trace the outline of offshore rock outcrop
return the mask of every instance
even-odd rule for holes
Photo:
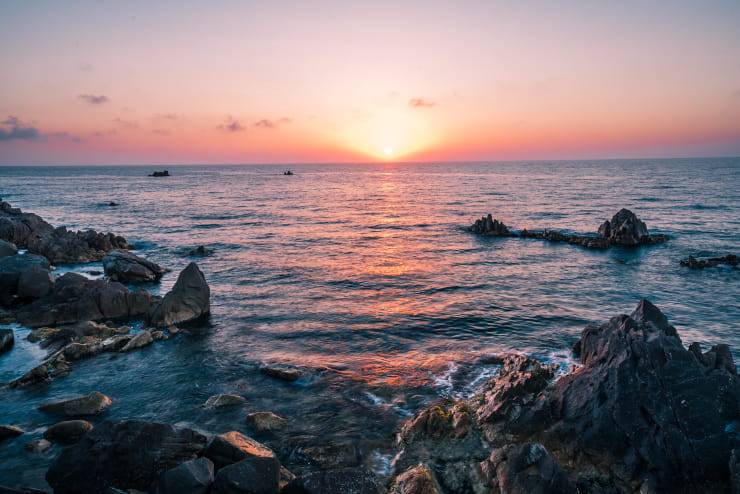
[[[686,350],[675,328],[655,306],[644,299],[631,315],[618,315],[605,324],[586,326],[575,349],[583,366],[553,382],[552,370],[533,359],[517,355],[503,357],[500,375],[492,379],[481,393],[470,400],[446,403],[425,409],[404,424],[399,434],[400,451],[395,467],[398,474],[419,462],[427,465],[444,493],[461,492],[728,492],[737,470],[736,458],[740,443],[736,430],[740,420],[740,384],[729,348],[720,344],[704,354],[696,344]]]
[[[693,269],[702,269],[719,266],[720,265],[725,265],[733,267],[737,267],[740,262],[740,257],[733,254],[727,254],[729,255],[718,257],[696,257],[691,255],[680,261],[680,265]]]
[[[125,238],[109,233],[99,233],[94,230],[78,231],[70,231],[63,227],[55,228],[37,215],[32,213],[23,213],[19,208],[13,208],[8,202],[0,201],[0,239],[13,244],[19,248],[24,248],[32,253],[42,255],[53,264],[75,263],[96,261],[102,259],[106,252],[115,249],[128,249],[129,245]]]
[[[491,214],[489,214],[476,221],[467,229],[471,232],[480,235],[493,236],[512,236],[512,234],[507,226],[503,223],[493,218]]]
[[[167,270],[155,263],[142,258],[122,249],[114,249],[109,252],[103,257],[102,262],[105,274],[110,280],[115,281],[136,283],[141,282],[151,282],[159,280]]]

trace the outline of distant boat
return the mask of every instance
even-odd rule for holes
[[[151,174],[147,176],[151,177],[169,177],[170,175],[167,169],[163,171],[155,171]]]
[[[290,176],[294,175],[294,174],[291,170],[287,170],[283,172],[283,175]]]

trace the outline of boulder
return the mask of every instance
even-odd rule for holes
[[[269,411],[257,412],[249,414],[246,419],[248,424],[257,432],[262,432],[276,430],[284,428],[287,424],[287,420]]]
[[[188,255],[190,256],[199,257],[204,257],[212,254],[214,252],[210,249],[209,249],[203,245],[201,245],[197,247],[188,251]]]
[[[432,471],[425,464],[420,464],[415,467],[410,468],[395,478],[387,494],[441,494],[442,492],[436,480]]]
[[[261,372],[269,376],[286,381],[295,381],[302,377],[303,372],[299,369],[290,365],[280,364],[263,364],[260,368]]]
[[[11,329],[4,328],[6,329],[0,329],[0,354],[4,353],[12,348],[14,344],[14,331]]]
[[[161,473],[198,457],[206,443],[206,437],[191,429],[173,427],[167,424],[133,420],[118,422],[102,422],[75,444],[62,450],[61,454],[52,463],[45,478],[56,494],[91,493],[104,493],[106,488],[114,486],[120,489],[135,489],[147,492]]]
[[[364,467],[350,467],[312,472],[297,477],[286,485],[280,494],[382,494],[384,490],[374,473]]]
[[[24,299],[35,299],[43,297],[51,291],[53,284],[53,279],[49,270],[37,265],[21,273],[18,280],[17,293],[19,298]]]
[[[25,432],[20,428],[13,425],[6,425],[0,424],[0,441],[10,438],[18,436],[23,434]]]
[[[526,444],[511,445],[494,450],[491,454],[490,458],[481,464],[481,469],[491,486],[494,492],[507,493],[556,494],[578,494],[576,487],[570,480],[567,475],[542,445],[537,443],[524,443]]]
[[[250,455],[239,461],[221,468],[216,475],[210,494],[278,494],[280,478],[280,464],[275,456]]]
[[[153,338],[151,332],[147,330],[142,330],[131,338],[120,351],[123,352],[127,352],[132,350],[141,348],[150,344],[153,342]]]
[[[96,415],[102,412],[112,404],[112,399],[101,393],[96,391],[89,394],[63,400],[40,405],[38,408],[40,411],[52,414],[68,416]]]
[[[56,280],[50,293],[22,307],[17,314],[17,318],[20,323],[31,328],[76,323],[82,321],[95,321],[142,316],[146,314],[156,299],[144,290],[130,291],[120,283],[101,280],[90,280],[79,274],[67,272]]]
[[[274,452],[260,443],[236,431],[227,432],[213,437],[207,446],[203,455],[213,461],[217,469],[243,460],[250,457],[271,458],[277,462]]]
[[[44,438],[54,443],[65,445],[73,444],[77,442],[88,432],[93,429],[93,425],[89,422],[84,420],[70,420],[57,423],[49,427],[44,433]]]
[[[197,458],[183,463],[162,473],[159,477],[151,490],[152,494],[207,494],[214,480],[214,466],[212,462],[206,458]]]
[[[5,241],[0,239],[0,258],[16,255],[18,251],[17,247],[13,243]]]
[[[468,231],[476,234],[490,236],[502,236],[504,237],[513,236],[508,227],[504,224],[496,219],[494,219],[490,213],[480,219],[475,221],[475,223],[468,227]]]
[[[152,262],[135,255],[128,251],[120,249],[115,249],[110,251],[103,257],[102,262],[106,276],[113,281],[128,282],[134,283],[141,282],[150,282],[159,280],[166,271],[164,268]]]
[[[153,308],[150,314],[150,322],[158,327],[174,325],[196,320],[210,313],[210,290],[203,274],[195,263],[191,262],[180,274],[172,290],[166,294],[161,302]]]
[[[680,265],[693,269],[702,269],[719,266],[724,264],[735,268],[740,262],[740,257],[733,254],[729,254],[721,257],[696,257],[691,255],[680,261]]]
[[[0,305],[11,305],[20,298],[28,299],[45,295],[51,287],[51,278],[49,262],[44,257],[31,254],[16,255],[0,258]]]
[[[639,219],[634,213],[627,209],[623,208],[614,215],[611,220],[607,220],[599,227],[598,232],[600,236],[608,240],[610,245],[629,246],[635,246],[656,243],[666,240],[666,237],[662,235],[650,235],[644,222]]]
[[[216,408],[228,406],[232,406],[241,405],[245,403],[246,399],[241,396],[237,395],[229,394],[218,394],[208,398],[204,404],[204,408]]]
[[[0,201],[0,239],[13,243],[18,247],[27,249],[32,253],[44,256],[53,264],[90,262],[102,259],[106,252],[116,248],[125,249],[129,247],[125,239],[110,233],[99,233],[93,230],[79,231],[75,232],[69,231],[64,227],[55,228],[35,214],[25,213],[5,202]]]

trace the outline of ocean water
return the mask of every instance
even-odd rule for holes
[[[212,289],[212,316],[203,329],[123,355],[104,355],[77,363],[70,374],[45,386],[18,390],[0,389],[0,423],[18,424],[30,433],[0,443],[1,483],[45,487],[43,476],[58,447],[43,455],[28,454],[22,447],[56,420],[35,410],[41,402],[97,389],[115,402],[99,420],[133,418],[171,422],[212,433],[241,430],[274,447],[284,463],[297,472],[309,467],[312,451],[322,450],[338,464],[364,463],[380,473],[387,472],[396,426],[423,405],[441,397],[467,396],[497,370],[480,357],[503,351],[524,352],[561,365],[564,372],[574,363],[569,350],[586,324],[630,312],[643,296],[665,311],[685,342],[728,343],[740,360],[740,271],[725,267],[692,272],[677,263],[688,254],[722,254],[740,251],[740,159],[444,164],[306,165],[293,167],[295,176],[282,176],[282,166],[171,166],[171,178],[146,178],[155,167],[0,167],[0,197],[25,211],[36,212],[54,225],[112,231],[128,238],[139,254],[173,270],[150,290],[163,294],[190,260],[185,251],[202,244],[214,250],[213,255],[196,259]],[[462,229],[489,211],[513,228],[555,228],[575,232],[591,232],[623,206],[632,209],[653,231],[670,235],[668,243],[644,248],[597,251],[536,240],[480,238]],[[37,364],[45,353],[23,339],[28,330],[16,326],[16,348],[0,357],[0,383],[12,380]],[[244,419],[247,412],[270,410],[289,419],[288,429],[267,435],[252,434]],[[290,384],[260,374],[260,362],[282,362],[306,367],[306,376]],[[229,392],[248,399],[244,407],[208,411],[201,406],[210,395]],[[93,264],[58,267],[57,272],[102,269]]]

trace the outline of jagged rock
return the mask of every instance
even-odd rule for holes
[[[276,430],[284,428],[287,424],[287,420],[271,412],[267,411],[268,412],[257,412],[247,415],[247,422],[256,432],[262,432]]]
[[[32,254],[16,255],[0,258],[0,305],[11,305],[19,298],[27,299],[40,297],[47,294],[52,285],[49,262],[44,257]]]
[[[6,425],[0,424],[0,441],[21,435],[24,433],[23,429],[13,425]]]
[[[18,322],[31,328],[75,323],[88,320],[93,321],[141,316],[147,313],[155,300],[146,290],[129,291],[120,283],[101,280],[90,280],[81,275],[69,272],[63,275],[55,281],[51,293],[24,306],[17,313]]]
[[[227,406],[231,406],[240,405],[246,402],[246,399],[241,396],[237,395],[227,394],[218,394],[208,398],[204,404],[204,408],[217,408]]]
[[[221,468],[216,475],[210,494],[278,494],[280,478],[280,464],[275,456],[251,455],[244,459]]]
[[[0,329],[0,354],[4,353],[12,348],[14,344],[14,331],[11,329]]]
[[[374,473],[364,467],[351,467],[313,472],[298,476],[284,487],[280,494],[380,494],[384,492],[383,488]]]
[[[740,257],[733,254],[729,254],[721,257],[715,257],[699,258],[691,255],[680,261],[680,264],[691,269],[701,269],[718,266],[724,264],[735,267],[740,263]]]
[[[49,427],[43,434],[44,438],[52,442],[67,445],[76,443],[88,432],[93,429],[93,425],[89,422],[84,420],[71,420],[57,423]]]
[[[208,444],[203,455],[211,460],[218,470],[223,467],[243,460],[249,457],[263,457],[276,459],[274,452],[262,444],[236,431],[230,432],[214,436]]]
[[[125,345],[120,351],[123,352],[127,352],[132,350],[141,348],[150,344],[153,342],[153,339],[150,331],[146,330],[142,330],[142,331],[134,335]]]
[[[563,494],[578,494],[575,485],[568,479],[567,475],[542,445],[538,443],[526,443],[517,445],[510,445],[494,450],[489,459],[481,464],[483,474],[491,485],[493,493]]]
[[[512,236],[512,234],[507,226],[496,219],[493,219],[491,214],[488,215],[478,220],[468,228],[469,231],[480,235],[495,236]]]
[[[197,458],[183,463],[162,473],[151,490],[152,494],[207,494],[214,480],[214,465],[208,458]]]
[[[150,322],[157,327],[174,325],[196,320],[210,313],[210,290],[203,274],[195,263],[191,262],[180,274],[172,290],[166,294],[161,302],[153,308],[150,314]]]
[[[129,283],[158,281],[167,270],[152,262],[135,255],[129,251],[118,249],[114,249],[109,252],[103,257],[102,262],[105,274],[113,281],[128,282]]]
[[[21,248],[26,248],[29,252],[44,256],[53,264],[90,262],[99,260],[109,251],[116,248],[125,249],[129,247],[125,239],[110,233],[104,234],[92,230],[73,232],[63,227],[55,228],[35,214],[25,213],[5,202],[0,202],[0,239],[10,242]]]
[[[442,494],[441,488],[436,480],[432,471],[424,464],[420,464],[410,468],[395,478],[387,494]]]
[[[13,243],[0,239],[0,258],[16,255],[18,251],[17,247]]]
[[[96,391],[89,394],[55,402],[40,405],[38,410],[48,413],[67,416],[94,415],[101,413],[112,404],[112,399],[101,393]]]
[[[167,424],[131,420],[119,422],[102,422],[75,444],[64,449],[51,465],[45,478],[56,494],[93,493],[103,493],[107,487],[115,486],[120,489],[133,489],[148,491],[161,472],[174,468],[182,463],[196,458],[206,444],[206,437],[191,429],[173,427]]]
[[[294,381],[302,377],[303,372],[299,369],[292,366],[281,364],[264,364],[260,367],[260,371],[265,374],[275,378],[287,381]]]
[[[47,451],[52,447],[52,443],[45,439],[37,439],[29,442],[24,445],[25,450],[31,453],[37,454],[41,454]]]
[[[26,338],[29,342],[36,343],[44,341],[50,339],[52,339],[58,335],[62,332],[62,328],[43,327],[32,330]]]

